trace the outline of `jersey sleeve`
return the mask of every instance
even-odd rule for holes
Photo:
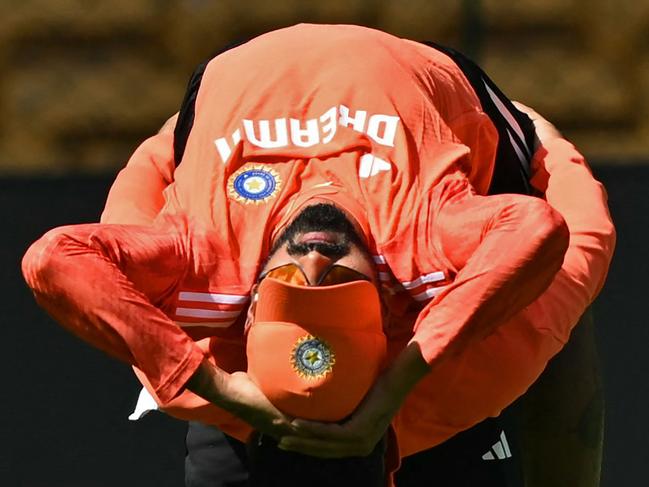
[[[145,373],[158,397],[165,403],[182,392],[186,383],[203,359],[204,354],[193,340],[158,308],[158,297],[166,295],[186,271],[189,262],[187,244],[181,234],[149,227],[91,224],[60,227],[49,232],[29,248],[22,262],[23,273],[39,304],[62,326],[85,341],[120,360],[137,367]]]
[[[426,362],[432,365],[447,356],[459,353],[473,341],[483,338],[538,297],[550,284],[561,266],[568,244],[568,232],[565,222],[558,212],[541,199],[518,195],[481,196],[476,194],[464,176],[454,175],[447,178],[433,190],[427,236],[458,270],[453,282],[418,314],[412,341],[418,345]]]
[[[536,154],[532,163],[533,176],[531,183],[564,218],[570,231],[570,244],[561,269],[548,289],[534,305],[537,327],[548,330],[559,340],[564,343],[568,340],[572,329],[586,309],[594,300],[603,287],[613,255],[616,242],[616,231],[608,209],[606,192],[602,184],[594,178],[583,156],[566,140],[554,139],[543,146]]]
[[[127,164],[118,174],[110,190],[101,219],[101,223],[114,223],[144,225],[150,223],[160,211],[164,204],[163,190],[174,181],[174,172],[175,168],[173,146],[174,135],[172,130],[164,130],[143,142],[136,150],[129,160]]]
[[[134,373],[159,406],[161,411],[175,418],[187,421],[197,421],[207,425],[215,426],[225,433],[237,439],[242,442],[246,442],[253,430],[249,424],[185,388],[178,396],[167,402],[162,401],[157,395],[149,380],[143,372],[136,368]],[[206,359],[214,363],[213,357],[209,355],[209,351],[205,349]],[[202,342],[198,342],[199,347]]]

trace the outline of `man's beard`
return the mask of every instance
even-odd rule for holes
[[[271,249],[271,256],[282,245],[286,242],[288,254],[292,256],[305,255],[314,250],[330,258],[338,259],[350,253],[350,244],[364,245],[353,225],[344,213],[333,204],[319,203],[307,207],[300,213],[282,233]],[[295,237],[300,234],[319,231],[336,232],[339,236],[338,242],[315,242],[303,243],[295,242]]]

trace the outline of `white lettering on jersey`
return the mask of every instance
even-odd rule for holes
[[[225,136],[214,141],[217,151],[224,164],[228,161],[232,153],[232,148],[242,140],[242,135],[253,145],[263,148],[279,148],[286,147],[290,144],[299,147],[310,147],[321,143],[326,144],[331,142],[336,135],[338,126],[349,127],[358,132],[367,134],[377,144],[389,147],[394,147],[399,117],[383,114],[374,114],[369,116],[366,110],[357,110],[353,112],[345,105],[331,107],[321,117],[305,120],[280,118],[271,120],[256,120],[242,119],[243,133],[239,127],[231,134],[231,144]],[[378,158],[378,162],[370,162],[367,170],[369,176],[381,171],[390,170],[384,166],[390,164]]]
[[[231,148],[226,139],[227,138],[220,138],[215,140],[215,144],[223,162],[226,163],[230,157],[231,153]],[[232,135],[233,146],[235,146],[240,142],[241,138],[241,133],[238,128]]]
[[[363,110],[357,110],[354,115],[350,117],[349,112],[349,108],[341,104],[339,108],[340,116],[339,121],[339,125],[349,127],[351,122],[351,128],[357,132],[364,133],[365,123],[367,115],[367,112]]]
[[[274,119],[275,131],[275,139],[271,139],[270,120],[259,120],[257,123],[259,127],[259,138],[256,137],[255,121],[246,119],[243,120],[243,122],[246,138],[253,144],[259,147],[266,148],[278,148],[288,146],[288,137],[286,119],[284,118]]]
[[[375,114],[370,117],[367,129],[367,135],[379,144],[391,147],[394,147],[394,143],[399,117],[380,114]]]
[[[323,124],[321,128],[324,135],[322,142],[324,145],[330,142],[334,137],[336,133],[337,127],[337,107],[332,107],[319,118],[320,122]]]
[[[359,171],[359,178],[368,178],[377,174],[383,171],[390,171],[392,167],[390,163],[371,154],[365,154],[360,158]]]
[[[293,144],[299,147],[309,147],[319,143],[318,119],[310,119],[306,121],[306,127],[304,130],[301,126],[301,121],[297,119],[290,119],[290,124],[291,140]]]

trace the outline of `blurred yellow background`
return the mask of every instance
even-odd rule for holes
[[[186,83],[194,66],[228,43],[298,22],[355,23],[378,28],[402,37],[439,42],[460,49],[475,59],[510,97],[528,103],[550,119],[595,162],[649,162],[649,0],[435,0],[275,0],[0,0],[0,174],[55,174],[112,172],[122,166],[139,141],[155,131],[180,106]]]

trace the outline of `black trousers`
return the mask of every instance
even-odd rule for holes
[[[328,460],[279,450],[273,440],[265,436],[246,445],[224,434],[214,427],[190,421],[187,436],[187,454],[185,462],[186,487],[259,487],[300,486],[319,487],[344,486],[381,487],[385,485],[384,457],[385,447],[381,442],[368,457]],[[506,412],[498,418],[489,419],[433,448],[405,458],[395,477],[396,487],[417,487],[431,485],[438,487],[523,487],[520,452],[509,416]]]
[[[323,459],[277,449],[277,443],[273,438],[263,435],[255,435],[247,445],[227,435],[216,428],[190,421],[187,436],[187,454],[185,462],[185,479],[187,487],[234,486],[275,487],[307,484],[311,487],[323,486],[332,486],[343,482],[347,485],[357,485],[367,487],[383,487],[385,483],[384,457],[385,447],[383,442],[379,443],[368,457],[356,457],[340,459]]]

